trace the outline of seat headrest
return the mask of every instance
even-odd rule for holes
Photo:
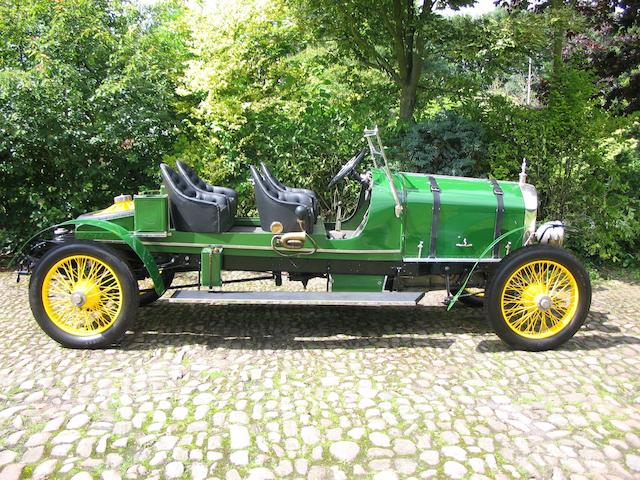
[[[168,188],[172,188],[178,192],[188,197],[195,198],[197,193],[183,178],[183,177],[176,172],[170,167],[163,163],[160,166],[162,175]]]
[[[251,174],[255,183],[260,186],[261,190],[262,190],[270,196],[275,198],[279,198],[279,192],[267,181],[265,179],[257,169],[255,166],[251,165],[250,168]]]

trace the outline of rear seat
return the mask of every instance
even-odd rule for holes
[[[230,188],[211,185],[200,178],[194,170],[182,161],[178,160],[176,163],[178,170],[188,183],[194,188],[201,191],[224,195],[227,199],[232,217],[234,219],[237,211],[237,192]]]

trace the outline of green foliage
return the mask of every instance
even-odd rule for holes
[[[216,10],[205,15],[177,0],[167,0],[147,9],[130,0],[8,0],[0,3],[0,245],[8,249],[41,227],[108,204],[114,195],[158,186],[157,164],[181,157],[211,181],[238,189],[243,213],[253,213],[253,189],[248,181],[248,166],[264,160],[286,184],[312,188],[320,194],[325,212],[332,202],[326,186],[333,174],[362,144],[362,128],[377,125],[382,129],[392,163],[410,170],[516,179],[523,156],[528,159],[530,180],[539,190],[542,219],[563,218],[571,223],[570,245],[583,256],[623,265],[640,264],[640,163],[638,118],[614,115],[638,109],[637,12],[620,2],[576,2],[585,15],[577,14],[572,2],[555,0],[531,11],[518,11],[523,2],[504,2],[510,9],[478,18],[439,16],[435,4],[410,3],[406,10],[393,10],[397,2],[281,0],[220,1],[207,6]],[[534,103],[525,106],[528,57],[534,62]],[[467,0],[454,0],[452,6],[472,3]],[[570,48],[562,49],[568,31]],[[414,117],[419,124],[403,122]]]
[[[442,174],[470,176],[482,174],[481,162],[485,156],[485,148],[483,136],[483,129],[479,123],[469,120],[452,110],[448,110],[439,113],[429,120],[412,126],[403,143],[403,147],[406,157],[406,168],[413,171]]]
[[[177,128],[177,120],[173,109],[175,81],[181,73],[182,60],[187,58],[186,31],[182,21],[182,10],[177,4],[167,3],[145,12],[133,8],[122,2],[101,0],[75,0],[67,2],[23,1],[4,2],[1,13],[0,34],[4,40],[0,49],[0,214],[0,243],[11,248],[37,230],[85,211],[105,207],[116,193],[135,191],[139,186],[154,185],[156,168],[163,155],[173,144]]]
[[[640,265],[640,122],[636,120],[633,124],[612,133],[609,137],[602,139],[601,156],[598,160],[591,163],[589,171],[590,179],[585,179],[579,199],[584,205],[584,216],[579,217],[573,214],[575,224],[580,234],[571,238],[571,242],[576,250],[591,257],[621,265],[625,267]]]
[[[490,97],[485,104],[466,105],[467,113],[481,122],[487,133],[488,160],[492,174],[499,178],[517,178],[521,158],[527,158],[529,179],[538,189],[542,219],[562,219],[569,222],[571,229],[569,240],[571,245],[584,255],[616,262],[639,261],[637,254],[640,237],[640,224],[636,215],[640,205],[638,175],[638,144],[632,133],[638,126],[626,127],[630,120],[614,118],[599,108],[594,97],[595,89],[592,76],[584,71],[568,67],[560,69],[560,74],[551,86],[546,106],[536,109],[516,105],[504,97]]]
[[[330,201],[326,186],[339,167],[362,145],[361,135],[364,126],[389,122],[389,106],[388,83],[380,73],[363,69],[330,46],[310,45],[307,36],[291,18],[286,9],[275,3],[260,2],[239,7],[234,11],[224,10],[215,15],[198,18],[194,25],[195,44],[200,46],[194,53],[198,60],[191,63],[180,90],[188,107],[190,99],[198,99],[196,106],[184,112],[189,118],[175,157],[181,157],[194,164],[209,181],[227,184],[238,190],[241,201],[241,211],[248,212],[253,206],[253,190],[249,182],[248,166],[265,160],[284,183],[311,188],[324,195],[323,208],[329,208]]]

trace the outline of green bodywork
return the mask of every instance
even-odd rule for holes
[[[441,191],[441,206],[436,245],[436,258],[462,258],[477,259],[485,248],[494,240],[494,230],[496,219],[497,198],[493,191],[493,186],[488,180],[465,178],[434,176]],[[406,196],[406,208],[403,220],[405,238],[403,253],[405,257],[418,257],[419,245],[423,241],[423,256],[427,252],[431,233],[433,197],[427,175],[411,174],[402,174],[404,192]],[[504,213],[502,231],[506,232],[523,226],[525,209],[521,189],[517,183],[509,182],[498,182],[503,191],[504,205]],[[522,246],[522,232],[516,232],[511,236],[507,237],[503,243],[503,249],[509,240],[513,249]]]
[[[319,218],[311,233],[317,248],[307,239],[303,249],[277,253],[272,246],[273,234],[260,229],[258,218],[237,217],[231,230],[220,233],[181,232],[167,227],[162,231],[143,232],[140,226],[150,230],[166,225],[167,203],[156,196],[155,200],[136,197],[134,209],[104,218],[97,212],[72,221],[76,226],[76,238],[129,245],[142,260],[159,294],[164,289],[152,255],[161,253],[197,255],[201,262],[201,285],[208,287],[220,285],[219,272],[227,265],[237,265],[230,260],[246,259],[248,265],[253,261],[261,265],[250,270],[278,270],[269,266],[269,262],[299,263],[317,260],[319,265],[326,265],[336,291],[380,291],[384,286],[384,275],[364,271],[368,261],[402,268],[419,263],[458,260],[473,263],[494,240],[497,200],[489,180],[435,176],[441,191],[441,207],[437,233],[436,257],[426,260],[430,241],[434,195],[430,188],[428,175],[409,173],[394,173],[392,177],[400,198],[402,209],[400,216],[396,216],[395,203],[387,177],[382,169],[374,168],[368,199],[361,195],[361,202],[351,218],[343,223],[343,230],[352,230],[351,238],[331,238],[327,230],[335,225]],[[520,184],[513,182],[498,182],[504,193],[504,212],[502,233],[513,231],[500,242],[500,256],[504,256],[506,246],[512,249],[522,246],[525,221],[525,208]],[[331,262],[351,262],[353,270],[348,272],[331,273]],[[138,208],[144,204],[144,213]],[[104,224],[114,226],[107,229]]]
[[[160,274],[156,263],[149,249],[144,246],[141,240],[135,237],[130,231],[114,222],[110,221],[86,218],[81,219],[70,220],[58,225],[60,226],[71,225],[75,225],[79,228],[92,228],[94,232],[99,231],[108,232],[109,234],[128,246],[141,260],[154,284],[154,288],[159,296],[165,292],[165,286]],[[77,237],[82,239],[83,235],[77,235]],[[92,239],[90,236],[85,239]]]

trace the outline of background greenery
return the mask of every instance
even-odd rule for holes
[[[327,182],[340,165],[362,146],[362,128],[377,124],[382,130],[394,164],[407,170],[515,179],[524,156],[541,199],[541,218],[563,218],[569,222],[571,247],[594,262],[636,267],[640,262],[640,20],[640,1],[552,1],[531,5],[521,0],[499,2],[503,8],[479,18],[441,15],[442,2],[334,0],[259,0],[206,2],[207,9],[174,0],[144,6],[124,0],[6,0],[0,4],[0,245],[6,254],[40,228],[85,211],[105,207],[114,195],[157,186],[159,162],[184,158],[211,181],[238,189],[244,213],[254,209],[247,165],[261,161],[269,163],[285,183],[312,188],[322,194],[325,211],[330,208],[331,192],[326,191]],[[529,57],[533,68],[533,90],[527,103],[526,84]],[[470,0],[448,1],[453,8],[474,3]]]

